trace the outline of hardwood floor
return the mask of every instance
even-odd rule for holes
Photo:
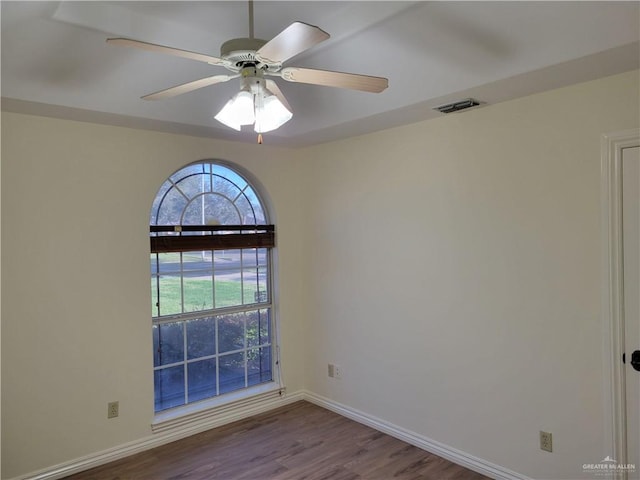
[[[483,480],[487,478],[411,445],[305,401],[302,401],[181,440],[84,472],[70,476],[67,480],[386,480]]]

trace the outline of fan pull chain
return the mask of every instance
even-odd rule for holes
[[[261,145],[262,143],[263,145],[263,138],[261,133],[258,134],[257,143]]]

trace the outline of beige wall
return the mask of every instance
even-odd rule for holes
[[[311,149],[308,154],[309,236],[311,304],[308,330],[309,346],[306,381],[309,390],[454,448],[534,478],[556,479],[583,478],[582,464],[598,462],[604,457],[604,427],[601,306],[600,139],[603,133],[639,126],[638,72],[600,80]],[[553,432],[554,454],[544,453],[538,449],[538,430]],[[329,361],[341,365],[343,380],[327,379],[326,366]]]
[[[148,222],[151,204],[159,186],[172,172],[195,160],[215,158],[237,162],[258,178],[270,195],[278,223],[281,333],[285,383],[292,392],[302,388],[303,318],[306,310],[297,268],[302,259],[302,246],[295,237],[303,212],[298,201],[301,170],[290,151],[37,117],[2,113],[2,201],[3,283],[2,328],[3,478],[10,478],[149,436],[153,414],[151,360]],[[120,400],[120,418],[106,420],[106,403]]]
[[[149,289],[146,228],[151,201],[163,179],[183,165],[206,157],[235,161],[259,179],[271,197],[278,224],[281,335],[284,370],[289,391],[308,390],[483,459],[535,478],[580,478],[582,464],[599,462],[605,453],[600,308],[600,134],[639,126],[638,73],[633,72],[371,135],[300,150],[287,150],[5,113],[2,117],[2,416],[3,478],[10,478],[149,436],[153,413],[149,321]],[[542,453],[536,445],[540,428],[554,433],[554,454]],[[106,402],[120,399],[121,418],[106,421]],[[343,379],[330,381],[325,374],[328,361],[343,367]]]

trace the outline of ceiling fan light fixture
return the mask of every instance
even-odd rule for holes
[[[292,114],[278,98],[265,89],[266,95],[256,95],[255,120],[254,130],[258,133],[263,133],[275,130],[287,122],[292,118]],[[257,97],[262,97],[259,101]]]
[[[230,99],[214,118],[225,125],[240,132],[242,125],[250,125],[255,122],[254,103],[253,95],[248,91],[243,90]]]

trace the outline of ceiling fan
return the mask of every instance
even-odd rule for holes
[[[144,50],[172,55],[223,67],[230,71],[231,75],[215,75],[186,83],[143,96],[144,100],[158,100],[172,97],[240,77],[240,92],[231,99],[215,117],[220,122],[239,131],[242,125],[254,125],[254,130],[259,134],[276,129],[292,118],[292,110],[276,83],[264,76],[281,77],[284,81],[350,89],[375,93],[381,92],[388,87],[388,78],[298,67],[283,67],[284,62],[295,56],[328,39],[330,35],[318,27],[297,21],[291,24],[269,41],[253,38],[253,0],[249,0],[249,37],[231,39],[222,44],[219,57],[169,47],[125,38],[110,38],[106,41],[111,44],[138,48]]]

